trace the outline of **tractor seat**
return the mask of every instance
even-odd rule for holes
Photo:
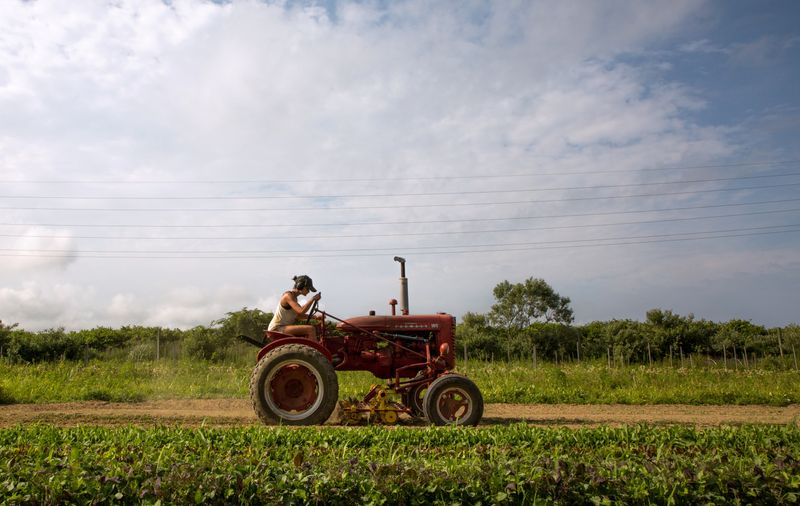
[[[268,342],[269,341],[273,341],[275,340],[289,338],[293,338],[297,336],[295,336],[275,331],[271,331],[267,330],[265,333]]]

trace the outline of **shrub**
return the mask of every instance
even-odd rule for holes
[[[190,357],[208,360],[218,360],[222,358],[223,349],[234,342],[231,339],[224,337],[218,329],[211,329],[202,326],[198,326],[184,332],[183,349],[184,354]]]
[[[6,404],[10,404],[14,403],[14,399],[7,393],[5,391],[1,385],[0,388],[0,405]]]
[[[129,359],[135,362],[151,361],[156,358],[156,354],[155,345],[152,343],[138,343],[131,347],[127,355]]]
[[[62,359],[75,360],[82,358],[85,351],[84,347],[74,335],[65,333],[63,328],[45,330],[38,332],[29,332],[21,330],[16,330],[11,333],[8,345],[7,355],[10,360],[18,362],[33,362]]]

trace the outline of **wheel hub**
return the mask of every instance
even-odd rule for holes
[[[278,408],[285,411],[305,411],[313,405],[319,396],[319,387],[316,376],[305,366],[298,364],[290,364],[282,367],[276,372],[269,383],[270,394]]]
[[[450,421],[456,421],[465,418],[469,415],[471,410],[470,403],[468,396],[459,389],[452,389],[443,393],[439,399],[438,404],[438,409],[443,418]]]

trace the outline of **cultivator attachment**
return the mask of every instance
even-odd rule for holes
[[[411,410],[399,402],[392,399],[393,393],[378,385],[373,385],[363,400],[349,399],[341,400],[339,404],[341,409],[341,422],[347,425],[354,425],[364,423],[394,424],[398,422],[399,415],[403,413],[410,414]]]

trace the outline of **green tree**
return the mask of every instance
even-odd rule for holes
[[[484,330],[489,327],[489,323],[486,315],[478,313],[466,312],[462,317],[462,325],[474,328],[478,330]]]
[[[717,331],[718,324],[704,320],[696,320],[692,313],[684,317],[669,310],[653,309],[646,312],[646,323],[650,330],[651,343],[661,348],[662,353],[667,356],[671,345],[674,351],[682,350],[687,353],[696,352],[706,353],[710,351],[713,337]]]
[[[571,326],[554,323],[535,322],[520,333],[516,339],[509,340],[508,345],[512,355],[528,357],[532,355],[533,347],[536,346],[538,358],[546,359],[552,359],[576,354],[577,350],[576,345],[580,337],[579,331]]]
[[[273,315],[272,313],[266,313],[258,309],[249,309],[245,307],[238,311],[226,313],[226,317],[220,319],[212,322],[212,326],[219,326],[221,335],[227,337],[234,338],[239,335],[245,335],[257,339],[262,337]]]
[[[764,354],[767,350],[763,348],[765,344],[763,337],[768,333],[763,326],[752,324],[749,320],[733,319],[719,326],[714,338],[716,351],[721,351],[725,347],[731,350],[735,345],[740,350],[758,351]],[[778,351],[770,349],[770,353]]]
[[[489,325],[486,315],[477,313],[468,312],[461,317],[462,322],[457,325],[456,332],[457,337],[456,342],[456,350],[459,356],[463,356],[466,347],[468,351],[468,356],[473,359],[478,359],[487,360],[494,356],[503,356],[503,351],[498,338],[498,331]]]
[[[569,324],[574,320],[569,297],[563,297],[553,290],[551,286],[542,279],[534,278],[528,278],[525,282],[513,284],[505,280],[494,287],[493,293],[497,302],[492,306],[488,316],[491,323],[508,330],[515,334],[537,321],[553,322]]]
[[[5,356],[7,353],[8,346],[10,341],[11,331],[18,325],[16,324],[8,325],[4,324],[2,320],[0,320],[0,357]]]
[[[233,344],[232,340],[221,334],[220,330],[215,328],[209,328],[201,325],[185,331],[183,331],[183,352],[189,357],[201,359],[218,361],[223,359],[224,351]]]

